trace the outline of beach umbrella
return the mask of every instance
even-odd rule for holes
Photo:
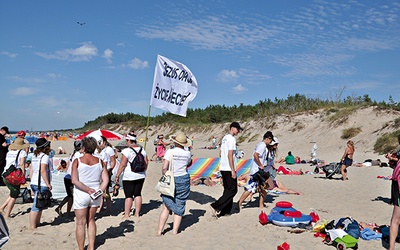
[[[124,137],[123,135],[113,131],[101,129],[97,129],[99,130],[94,130],[88,131],[82,134],[75,138],[77,140],[81,140],[85,137],[90,136],[95,136],[95,135],[99,136],[103,136],[109,140],[120,140],[124,139]]]

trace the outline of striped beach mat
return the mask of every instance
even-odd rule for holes
[[[215,173],[219,171],[220,158],[194,158],[193,161],[192,165],[189,167],[188,171],[192,180],[200,177],[211,177],[216,174]],[[239,159],[237,162],[236,170],[237,172],[237,176],[239,176],[243,174],[248,174],[252,163],[252,159]]]

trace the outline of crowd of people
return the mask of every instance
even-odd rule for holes
[[[221,196],[209,205],[212,215],[216,218],[230,214],[235,211],[240,211],[244,201],[255,194],[259,194],[259,207],[264,209],[264,201],[267,194],[273,191],[289,194],[302,195],[301,191],[286,187],[281,181],[277,180],[277,172],[288,172],[295,175],[295,171],[275,166],[283,159],[275,160],[279,141],[270,130],[264,133],[262,140],[256,144],[252,157],[252,163],[249,175],[237,176],[236,167],[236,161],[237,143],[235,138],[243,129],[238,122],[231,122],[229,130],[220,143],[220,157],[219,176],[214,178],[204,177],[191,181],[188,170],[192,163],[192,156],[190,151],[193,141],[183,133],[172,136],[168,142],[164,141],[164,136],[160,133],[155,144],[155,148],[157,160],[162,161],[162,175],[169,169],[173,169],[175,185],[175,197],[161,194],[162,202],[157,231],[158,236],[164,235],[164,228],[170,214],[173,214],[173,223],[172,234],[178,234],[180,225],[186,208],[186,202],[190,193],[190,186],[202,184],[213,186],[218,182],[222,182],[223,192]],[[114,192],[122,182],[125,199],[124,210],[122,219],[126,221],[130,216],[141,217],[142,191],[146,176],[146,172],[149,161],[147,153],[137,142],[137,136],[133,131],[126,135],[126,148],[121,151],[121,161],[117,163],[117,154],[105,137],[101,136],[85,137],[80,141],[74,141],[74,150],[67,161],[62,160],[56,170],[66,173],[64,180],[65,188],[67,195],[54,210],[61,216],[63,207],[67,203],[67,215],[72,216],[72,207],[76,218],[76,239],[79,249],[84,249],[86,233],[88,237],[88,249],[93,249],[96,235],[95,214],[104,208],[110,215],[112,202],[109,190],[114,182]],[[37,194],[52,190],[51,179],[52,165],[50,158],[52,150],[50,141],[45,138],[38,138],[35,143],[36,148],[32,152],[29,168],[30,186],[34,197],[29,217],[29,227],[33,230],[39,226],[42,215],[44,209],[37,206]],[[3,174],[12,164],[24,172],[31,145],[24,139],[25,135],[21,131],[17,133],[17,137],[11,145],[6,142],[5,137],[9,132],[8,127],[1,127],[0,132],[0,161]],[[392,216],[390,234],[397,235],[397,230],[400,223],[400,195],[398,182],[400,178],[400,149],[394,154],[384,155],[390,160],[398,162],[393,172],[391,197],[394,207]],[[20,186],[11,184],[3,176],[2,180],[9,190],[9,194],[4,203],[0,208],[0,212],[6,217],[10,216],[16,200],[20,194]],[[341,161],[341,172],[343,181],[347,180],[347,169],[352,166],[355,150],[354,141],[348,140]],[[145,167],[139,171],[135,171],[131,164],[139,154],[143,156]],[[290,151],[283,161],[289,164],[296,164],[296,159]],[[237,202],[233,200],[239,190],[238,183],[243,181],[244,189],[242,194]],[[391,237],[390,246],[393,250],[394,243]],[[93,196],[98,192],[103,193],[98,197]],[[400,134],[397,139],[400,145]],[[316,152],[311,156],[316,157]]]

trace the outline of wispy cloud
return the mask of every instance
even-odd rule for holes
[[[112,63],[113,51],[111,49],[107,49],[103,52],[103,56],[102,57],[106,59],[108,63]]]
[[[304,77],[327,76],[346,76],[353,75],[357,72],[355,68],[347,65],[346,63],[353,59],[353,55],[341,54],[333,55],[311,54],[292,54],[294,55],[276,56],[274,58],[274,62],[283,66],[287,66],[292,69],[283,75],[295,78]]]
[[[267,27],[254,24],[249,25],[244,23],[229,22],[225,17],[210,16],[205,18],[190,20],[184,23],[169,22],[169,25],[148,25],[141,28],[136,32],[139,37],[151,39],[160,39],[168,41],[176,41],[186,43],[197,49],[216,50],[251,49],[255,49],[259,47],[259,44],[265,42],[268,38],[276,33],[275,28]]]
[[[9,78],[9,79],[16,82],[33,83],[42,83],[46,82],[46,80],[42,78],[32,77],[29,78],[25,77],[16,76],[12,76],[10,77]]]
[[[4,51],[0,51],[0,55],[2,55],[12,58],[16,58],[17,56],[17,54],[16,53],[12,53]]]
[[[135,69],[139,69],[148,68],[149,63],[147,61],[143,61],[137,58],[135,58],[131,60],[128,64],[124,64],[123,67],[125,67]]]
[[[53,79],[57,79],[61,78],[61,74],[52,73],[48,73],[50,74],[47,74],[48,78]]]
[[[12,92],[13,95],[20,96],[27,96],[35,94],[37,91],[37,89],[36,88],[24,87],[21,87],[14,89]]]
[[[36,52],[35,54],[44,58],[49,59],[53,59],[67,61],[74,61],[72,62],[81,61],[88,61],[90,60],[97,55],[98,50],[96,46],[95,46],[90,42],[84,42],[80,47],[73,49],[66,49],[57,51],[53,53]]]

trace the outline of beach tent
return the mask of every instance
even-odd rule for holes
[[[195,179],[201,177],[212,177],[215,173],[219,171],[219,168],[220,158],[194,158],[192,164],[188,169],[191,179]],[[239,159],[237,162],[236,171],[238,176],[249,173],[251,164],[252,164],[252,160],[250,159]]]

